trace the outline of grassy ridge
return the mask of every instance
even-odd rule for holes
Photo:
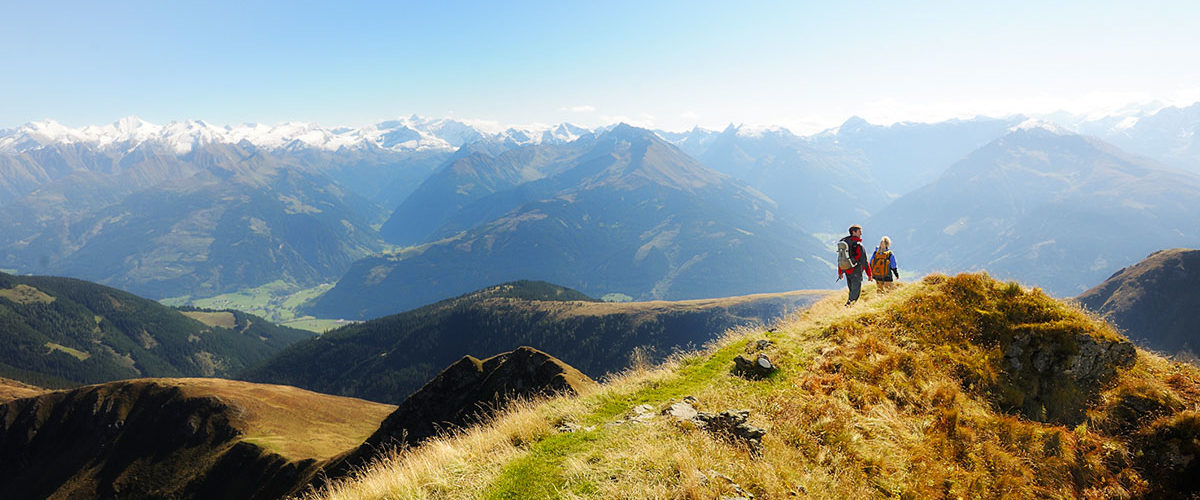
[[[312,496],[322,498],[712,498],[749,492],[759,498],[963,497],[1111,497],[1184,495],[1197,491],[1197,465],[1184,459],[1198,449],[1200,392],[1198,369],[1139,351],[1133,365],[1099,378],[1095,385],[1073,381],[1078,396],[1050,409],[1046,404],[1070,385],[1015,368],[1004,355],[1030,335],[1046,340],[1044,352],[1077,353],[1085,343],[1076,333],[1101,342],[1120,339],[1110,326],[1041,293],[979,275],[937,276],[878,297],[868,285],[863,302],[848,310],[840,306],[845,297],[838,293],[779,325],[774,332],[737,329],[702,352],[679,357],[656,369],[628,372],[581,396],[524,403],[490,424],[388,456],[362,474]],[[767,429],[761,453],[662,415],[641,423],[632,418],[635,406],[648,403],[657,412],[686,395],[697,397],[700,410],[750,409],[750,423]],[[774,342],[765,352],[781,370],[767,380],[751,381],[730,375],[731,359],[762,339]],[[556,429],[568,421],[582,428],[567,434]]]
[[[33,396],[44,392],[44,389],[17,381],[12,379],[0,378],[0,404],[10,400]]]
[[[606,303],[587,298],[578,292],[542,282],[525,281],[499,285],[400,314],[343,327],[316,338],[295,344],[262,364],[239,375],[241,379],[258,382],[293,385],[316,391],[397,404],[444,368],[466,354],[481,358],[527,345],[543,350],[595,378],[627,367],[632,351],[659,360],[677,348],[704,343],[734,325],[762,322],[819,296],[811,291],[704,300],[669,302]]]

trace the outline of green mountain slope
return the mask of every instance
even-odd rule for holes
[[[437,171],[424,180],[412,193],[401,202],[380,230],[381,236],[389,242],[409,245],[423,243],[432,236],[437,240],[435,231],[451,217],[474,202],[493,194],[555,174],[584,152],[587,140],[567,145],[531,145],[494,153],[492,144],[480,143],[464,146]]]
[[[654,370],[629,372],[581,395],[520,404],[490,423],[391,455],[312,498],[793,498],[1188,498],[1200,492],[1200,370],[1137,350],[1110,326],[1041,292],[976,274],[950,277],[935,275],[880,297],[870,284],[862,302],[847,309],[838,293],[769,331],[734,332],[706,351],[687,356]],[[777,370],[762,378],[742,377],[735,369],[737,357],[765,355]]]
[[[678,302],[609,303],[594,301],[575,291],[545,283],[525,281],[496,286],[403,313],[344,327],[295,345],[238,377],[244,380],[293,385],[320,392],[358,397],[381,402],[399,403],[442,369],[466,355],[483,357],[525,346],[536,346],[590,376],[596,377],[627,367],[634,349],[642,349],[647,358],[660,359],[680,347],[701,345],[735,325],[769,321],[814,300],[819,294],[800,292]]]
[[[228,376],[262,360],[291,344],[312,335],[308,332],[273,325],[255,316],[233,311],[211,312],[182,312],[119,290],[80,280],[50,277],[16,276],[0,273],[0,375],[40,385],[63,386],[149,376]]]

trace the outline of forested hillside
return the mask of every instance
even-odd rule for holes
[[[312,334],[308,332],[277,326],[255,316],[235,311],[182,312],[123,291],[76,279],[0,274],[0,376],[45,386],[59,387],[138,377],[163,376],[229,376]]]

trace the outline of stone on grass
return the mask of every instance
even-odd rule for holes
[[[760,353],[754,360],[742,355],[737,356],[734,360],[735,365],[733,371],[734,374],[752,380],[759,380],[765,378],[775,371],[776,369],[768,357],[764,354]]]

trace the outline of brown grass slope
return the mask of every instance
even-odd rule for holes
[[[1119,328],[1132,339],[1150,348],[1171,354],[1190,353],[1193,357],[1200,352],[1200,291],[1200,250],[1178,248],[1155,252],[1136,264],[1122,269],[1100,284],[1077,297],[1079,302]]]
[[[10,401],[0,405],[0,490],[5,498],[274,498],[294,490],[316,471],[321,463],[362,443],[394,406],[314,393],[296,388],[216,379],[140,379],[100,384]]]
[[[0,404],[11,400],[29,397],[45,392],[45,389],[14,380],[0,377]]]
[[[708,498],[752,495],[756,498],[1187,498],[1200,492],[1200,371],[1133,348],[1111,326],[1040,291],[994,280],[983,273],[932,277],[881,296],[869,285],[862,301],[850,310],[841,306],[845,296],[836,293],[769,331],[738,329],[701,352],[679,357],[656,369],[628,372],[580,394],[521,404],[491,422],[390,455],[352,477],[311,495],[320,498]],[[748,409],[749,424],[766,429],[759,447],[660,413],[686,397],[703,412]],[[760,381],[731,374],[735,356],[761,350],[780,370]]]

